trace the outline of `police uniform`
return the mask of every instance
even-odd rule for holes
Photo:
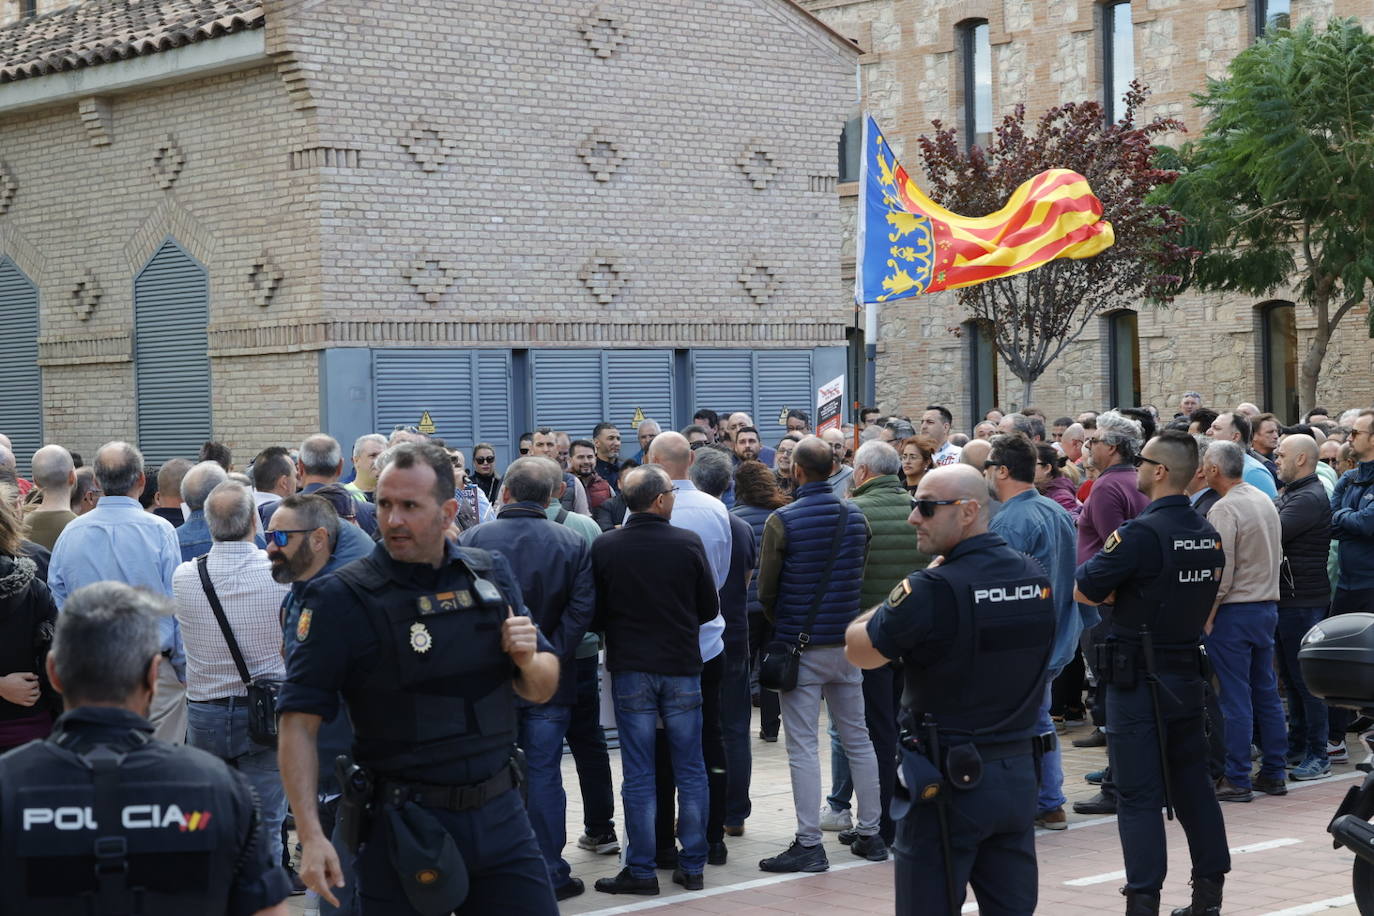
[[[1188,838],[1194,878],[1219,879],[1231,867],[1223,821],[1208,770],[1208,747],[1203,724],[1204,681],[1198,645],[1219,586],[1225,556],[1216,530],[1192,508],[1187,496],[1173,495],[1154,500],[1143,512],[1110,535],[1101,550],[1079,567],[1076,575],[1079,591],[1098,602],[1115,592],[1115,609],[1102,660],[1112,668],[1104,673],[1108,708],[1109,758],[1118,794],[1118,825],[1127,873],[1126,894],[1158,894],[1166,876],[1167,857],[1163,814],[1165,788],[1160,753],[1167,759],[1171,798]],[[1156,710],[1147,675],[1141,626],[1147,627],[1152,641],[1162,735],[1157,728]]]
[[[958,912],[971,882],[982,914],[1031,914],[1038,898],[1033,826],[1037,804],[1037,720],[1057,620],[1049,582],[1038,562],[1011,548],[998,534],[986,533],[966,539],[949,551],[942,566],[913,573],[897,585],[866,626],[873,647],[889,659],[902,658],[904,683],[901,783],[894,794],[897,914]],[[947,822],[949,855],[946,865],[940,820]]]
[[[0,757],[0,914],[59,916],[127,916],[169,916],[252,913],[279,904],[291,893],[290,883],[262,833],[256,801],[248,782],[218,758],[190,746],[173,746],[154,739],[152,724],[137,714],[115,707],[79,707],[61,716],[47,740],[31,742]]]
[[[440,827],[441,840],[457,850],[468,891],[457,913],[557,914],[554,895],[521,798],[513,757],[517,733],[513,662],[501,646],[502,625],[510,610],[524,614],[519,586],[501,555],[446,543],[441,568],[397,562],[379,545],[371,555],[311,582],[302,596],[303,606],[287,639],[293,641],[278,710],[333,717],[342,694],[354,727],[354,761],[371,775],[373,811],[355,862],[362,911],[367,914],[414,914],[417,885],[436,880],[432,870],[407,872],[406,825],[413,814]],[[539,651],[552,651],[545,637],[538,636]]]

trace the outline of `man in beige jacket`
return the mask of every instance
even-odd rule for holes
[[[1286,725],[1273,666],[1273,657],[1282,552],[1279,517],[1271,498],[1243,480],[1245,453],[1237,442],[1219,441],[1208,447],[1203,463],[1206,483],[1222,496],[1208,511],[1207,518],[1220,535],[1226,562],[1212,615],[1206,627],[1205,645],[1218,679],[1220,705],[1225,726],[1225,776],[1218,782],[1217,795],[1221,801],[1248,802],[1252,797],[1250,744],[1257,724],[1262,755],[1260,773],[1253,781],[1253,788],[1271,795],[1286,795]]]

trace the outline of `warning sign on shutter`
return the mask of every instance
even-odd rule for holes
[[[428,411],[423,411],[422,416],[417,426],[418,431],[425,435],[433,435],[437,428]]]

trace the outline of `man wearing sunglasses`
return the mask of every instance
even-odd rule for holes
[[[901,754],[902,781],[895,794],[892,812],[896,820],[896,913],[959,913],[970,882],[985,912],[1030,913],[1036,910],[1038,873],[1034,847],[1039,710],[1055,635],[1055,612],[1051,584],[1039,564],[988,530],[988,485],[980,473],[964,464],[931,469],[920,481],[910,517],[921,551],[942,561],[899,580],[882,604],[858,617],[846,630],[846,656],[865,670],[902,659],[904,682]]]

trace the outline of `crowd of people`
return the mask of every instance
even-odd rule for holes
[[[882,862],[899,835],[891,813],[903,742],[916,726],[903,715],[901,664],[856,665],[851,627],[864,611],[900,605],[911,574],[933,563],[915,530],[942,506],[976,502],[989,532],[1034,561],[1052,587],[1055,627],[1044,648],[1038,734],[1094,723],[1075,746],[1106,746],[1112,733],[1096,648],[1110,631],[1114,601],[1089,598],[1079,566],[1121,547],[1123,526],[1148,506],[1136,469],[1163,464],[1142,451],[1156,437],[1193,437],[1199,461],[1183,492],[1216,532],[1225,558],[1203,641],[1214,668],[1210,773],[1216,799],[1229,803],[1285,793],[1288,780],[1320,779],[1348,757],[1347,732],[1371,738],[1366,769],[1374,762],[1374,727],[1326,707],[1305,688],[1296,654],[1303,633],[1328,614],[1374,609],[1374,410],[1313,410],[1292,426],[1248,403],[1216,410],[1191,391],[1167,417],[1148,404],[1050,419],[1035,408],[989,413],[961,435],[948,408],[934,404],[913,418],[863,409],[856,424],[815,432],[805,411],[788,411],[781,436],[762,433],[748,414],[700,410],[680,433],[644,419],[628,456],[619,427],[604,421],[586,433],[539,427],[519,438],[519,456],[501,469],[493,443],[458,446],[405,427],[356,439],[350,453],[326,433],[261,451],[241,469],[220,442],[154,468],[126,441],[102,445],[90,466],[60,444],[38,449],[21,479],[8,439],[0,438],[0,751],[49,736],[63,704],[44,664],[63,605],[92,583],[118,582],[167,598],[174,613],[159,620],[160,658],[149,716],[158,739],[189,744],[230,763],[253,788],[267,835],[285,838],[290,806],[308,849],[300,869],[328,912],[361,912],[338,813],[346,788],[332,763],[355,745],[355,696],[322,673],[332,611],[317,597],[371,555],[412,564],[429,532],[398,488],[416,466],[441,461],[454,510],[432,534],[452,550],[479,548],[504,558],[491,573],[513,619],[527,617],[538,633],[504,627],[501,648],[516,663],[515,722],[529,821],[549,887],[558,901],[586,891],[565,858],[567,809],[561,762],[565,742],[574,759],[584,819],[577,847],[622,858],[622,871],[595,884],[605,894],[657,895],[659,869],[688,890],[703,888],[708,865],[723,865],[750,815],[751,743],[785,738],[797,824],[792,842],[758,864],[764,872],[820,872],[830,867],[821,832],[835,831],[854,856]],[[429,663],[453,645],[426,603],[468,607],[469,592],[443,592],[437,580],[392,652],[402,663]],[[1054,831],[1068,826],[1058,749],[1047,741],[1041,758],[1035,825]],[[620,833],[600,699],[602,659],[609,676],[623,771]],[[254,684],[282,682],[283,744],[265,743],[253,708]],[[933,498],[929,475],[952,464],[976,470],[986,494]],[[285,727],[291,712],[311,715],[312,793],[295,792],[300,734]],[[497,708],[434,697],[432,711],[474,718],[473,734],[496,734]],[[1073,807],[1081,814],[1116,814],[1119,794],[1110,768],[1088,775],[1101,792]],[[536,664],[547,653],[559,663],[555,679]],[[822,781],[822,748],[828,749],[830,782]],[[331,836],[337,863],[317,847]],[[442,694],[427,678],[408,687]],[[390,494],[379,484],[394,464]],[[453,677],[486,676],[459,666]]]

